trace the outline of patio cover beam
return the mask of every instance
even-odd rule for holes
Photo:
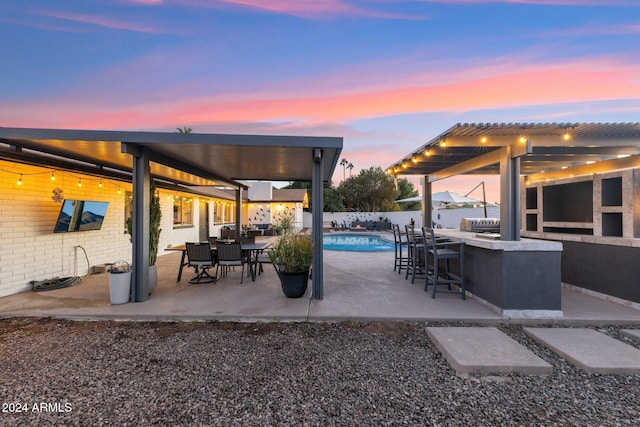
[[[457,164],[430,174],[424,179],[428,179],[428,182],[432,183],[436,181],[462,174],[472,170],[493,165],[499,163],[501,157],[500,150],[494,150],[485,154]]]

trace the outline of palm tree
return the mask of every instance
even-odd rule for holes
[[[346,158],[342,158],[341,162],[340,160],[340,165],[343,166],[343,182],[346,178],[346,165],[350,164]]]
[[[178,132],[181,133],[186,133],[184,134],[192,133],[192,128],[185,126],[182,128],[177,128]]]
[[[352,170],[354,167],[355,166],[351,163],[350,163],[346,166],[350,171],[350,176],[351,178]]]

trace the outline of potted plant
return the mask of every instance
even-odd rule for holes
[[[157,285],[157,269],[155,265],[157,258],[161,230],[160,226],[161,222],[162,214],[159,197],[156,194],[156,189],[154,180],[151,180],[150,191],[151,194],[150,201],[149,231],[149,262],[148,260],[149,270],[148,288],[150,294],[154,291]],[[127,230],[131,237],[132,235],[132,218],[127,218]]]
[[[293,214],[285,210],[278,219],[279,239],[269,253],[269,257],[273,264],[280,279],[283,292],[287,297],[294,298],[302,297],[306,293],[313,255],[313,241],[310,236],[296,232],[293,222]]]
[[[309,274],[311,267],[313,255],[313,241],[309,235],[300,234],[295,232],[290,232],[280,237],[278,241],[275,245],[269,252],[269,256],[273,264],[280,279],[283,292],[287,297],[294,298],[298,298],[302,296],[306,293]]]
[[[109,282],[110,298],[111,304],[122,304],[127,302],[130,300],[131,286],[131,268],[129,263],[125,261],[117,261],[110,264],[108,269],[109,277]]]

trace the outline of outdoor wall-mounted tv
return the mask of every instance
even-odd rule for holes
[[[98,230],[101,228],[108,206],[108,202],[85,201],[77,200],[64,200],[63,204],[58,217],[55,227],[54,232],[68,232]]]

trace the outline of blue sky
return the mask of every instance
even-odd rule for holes
[[[196,132],[344,136],[344,157],[355,165],[351,173],[373,166],[386,167],[458,122],[636,122],[640,116],[640,10],[639,0],[512,0],[508,1],[298,0],[42,0],[0,1],[0,20],[2,24],[0,82],[0,126],[60,128],[175,131],[176,127],[189,126]],[[450,190],[466,193],[484,177],[462,177],[436,183],[433,191]],[[485,178],[490,185],[489,200],[497,200],[496,178]],[[332,178],[335,185],[344,177],[340,166]]]

